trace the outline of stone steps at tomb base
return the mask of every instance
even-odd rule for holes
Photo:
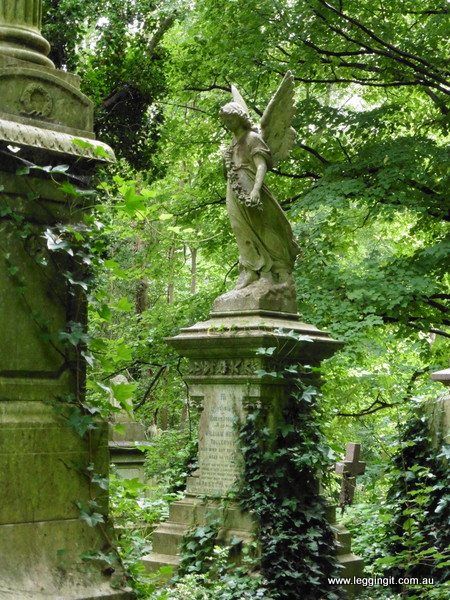
[[[338,543],[338,553],[337,551],[338,556],[350,554],[351,550],[351,534],[346,528],[341,525],[334,524],[333,527],[335,530],[335,537]]]
[[[152,552],[152,554],[144,558],[142,561],[147,570],[152,572],[156,571],[162,567],[173,566],[175,572],[180,562],[180,558],[177,554],[176,556],[172,555],[160,554]]]
[[[158,554],[175,555],[179,553],[183,538],[187,531],[186,525],[169,522],[161,523],[153,533],[152,542],[154,552]]]
[[[228,505],[225,509],[221,508],[220,503],[212,501],[206,502],[195,497],[188,496],[178,501],[174,502],[170,505],[168,522],[195,525],[204,525],[211,521],[211,518],[219,518],[227,529],[235,529],[247,531],[253,531],[255,525],[250,515],[242,512],[237,505]]]
[[[173,565],[175,568],[179,563],[180,558],[179,554],[184,536],[188,531],[190,527],[182,523],[165,522],[167,523],[161,523],[155,531],[152,538],[153,548],[152,553],[142,558],[142,562],[149,572],[156,572],[161,566]],[[218,543],[223,542],[229,543],[234,538],[250,543],[253,539],[251,533],[248,531],[236,529],[223,529],[219,532],[218,539]]]
[[[232,504],[223,509],[218,501],[210,500],[206,501],[194,496],[187,496],[171,504],[170,508],[169,521],[159,524],[153,535],[153,552],[141,560],[148,572],[155,572],[163,566],[173,566],[175,571],[179,563],[179,554],[182,541],[184,536],[191,527],[204,525],[209,522],[215,517],[221,518],[225,525],[221,538],[228,541],[234,536],[246,542],[252,541],[252,531],[254,531],[254,523],[250,515],[242,513],[237,505]],[[345,577],[362,576],[363,560],[351,553],[351,534],[342,524],[336,523],[336,506],[329,505],[326,512],[328,520],[332,524],[338,545],[338,560],[342,567],[338,576]],[[348,599],[353,598],[355,591],[352,586],[345,586]]]

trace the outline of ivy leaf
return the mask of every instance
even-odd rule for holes
[[[85,360],[88,365],[92,367],[94,366],[94,356],[89,352],[81,351],[81,354]]]
[[[16,170],[16,175],[20,176],[23,175],[28,175],[30,172],[30,167],[25,165],[20,167]]]
[[[256,354],[259,355],[273,355],[273,354],[276,349],[276,347],[271,347],[267,348],[261,347],[256,350]]]
[[[61,191],[65,194],[76,197],[79,195],[79,190],[71,183],[67,181],[63,181],[59,186],[60,190]]]
[[[112,384],[111,388],[114,398],[125,410],[130,411],[132,410],[132,403],[130,401],[136,389],[137,384],[133,383],[121,383],[117,384]]]
[[[120,311],[127,312],[131,311],[133,309],[133,305],[127,297],[121,297],[117,303],[115,308]]]
[[[78,406],[74,406],[70,408],[69,413],[67,417],[68,424],[73,428],[80,437],[84,437],[88,431],[96,429],[97,426],[94,418],[90,415],[84,414]]]
[[[83,511],[80,512],[80,516],[79,518],[87,523],[90,527],[94,527],[100,523],[104,523],[105,521],[104,516],[98,512],[94,512],[90,513]]]
[[[92,482],[100,487],[101,489],[106,490],[109,488],[109,479],[99,474],[94,474],[91,479]]]
[[[63,165],[58,165],[52,168],[51,171],[53,173],[65,173],[69,170],[70,166],[65,164],[61,164]]]

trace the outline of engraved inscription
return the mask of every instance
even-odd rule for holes
[[[203,495],[223,495],[231,489],[238,478],[239,470],[236,433],[234,427],[236,416],[235,403],[231,394],[222,392],[218,397],[210,398],[206,405],[202,417],[200,442],[199,447],[199,464],[198,477],[191,478],[188,485],[188,492]]]
[[[217,360],[212,359],[210,360],[191,360],[189,367],[189,374],[198,376],[215,375],[227,375],[231,376],[236,375],[255,375],[256,371],[261,367],[260,362],[256,359],[239,359]]]

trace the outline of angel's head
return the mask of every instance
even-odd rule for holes
[[[226,128],[233,132],[241,128],[248,130],[252,129],[252,123],[248,114],[246,111],[238,102],[232,101],[221,107],[219,115]]]

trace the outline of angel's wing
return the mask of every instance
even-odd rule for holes
[[[245,101],[240,93],[237,88],[233,85],[231,85],[231,91],[233,99],[233,101],[240,105],[245,111],[247,115],[249,115],[249,111]]]
[[[294,79],[292,73],[288,71],[279,87],[267,106],[262,117],[260,125],[262,137],[271,151],[273,166],[282,160],[287,157],[294,144],[296,137],[296,132],[291,125],[294,114]]]

